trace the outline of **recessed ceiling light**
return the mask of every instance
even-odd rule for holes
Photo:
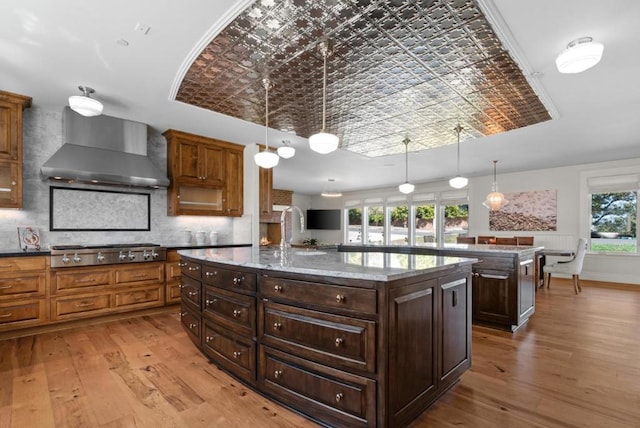
[[[123,39],[120,39],[115,42],[120,46],[125,47],[129,46],[129,42],[127,40]]]

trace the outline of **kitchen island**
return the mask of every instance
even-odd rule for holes
[[[444,256],[288,249],[228,248],[224,249],[181,250],[181,320],[192,341],[212,361],[253,388],[324,425],[347,427],[405,427],[451,387],[471,365],[471,266],[475,259]]]
[[[535,297],[539,267],[536,255],[544,248],[533,246],[520,246],[473,244],[447,244],[441,245],[429,244],[422,246],[401,246],[355,245],[339,245],[339,251],[357,251],[391,253],[422,254],[476,258],[479,262],[473,265],[473,295],[472,314],[473,323],[503,330],[514,331],[525,325],[535,311]]]

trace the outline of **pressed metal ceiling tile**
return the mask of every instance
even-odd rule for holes
[[[368,156],[380,156],[404,153],[403,137],[407,136],[412,140],[408,150],[417,151],[456,143],[455,124],[463,125],[465,138],[478,138],[550,120],[550,115],[498,38],[474,0],[326,0],[320,1],[292,0],[275,0],[272,6],[266,6],[260,1],[254,2],[205,47],[185,75],[176,97],[180,101],[260,124],[264,124],[264,90],[261,79],[268,76],[274,86],[270,93],[270,126],[307,137],[320,129],[322,121],[322,57],[316,47],[325,37],[333,48],[327,64],[327,129],[341,136],[341,148]]]

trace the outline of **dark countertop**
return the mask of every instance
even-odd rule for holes
[[[41,256],[50,256],[50,251],[47,247],[40,250],[32,250],[24,251],[14,247],[15,248],[0,248],[0,258],[5,257],[18,257]],[[195,249],[218,248],[248,247],[251,247],[251,244],[231,244],[209,245],[199,245],[179,244],[170,244],[168,245],[162,245],[169,250],[180,250]]]

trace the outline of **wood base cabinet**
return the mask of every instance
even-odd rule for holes
[[[409,424],[459,379],[471,362],[471,264],[458,266],[388,282],[279,272],[182,257],[182,287],[183,324],[191,339],[211,361],[257,390],[279,401],[323,425],[345,427],[403,427]]]
[[[45,270],[48,264],[48,258],[44,256],[37,256],[33,257],[9,257],[0,259],[0,331],[4,331],[36,325],[44,323],[48,318],[46,296],[48,285]]]

